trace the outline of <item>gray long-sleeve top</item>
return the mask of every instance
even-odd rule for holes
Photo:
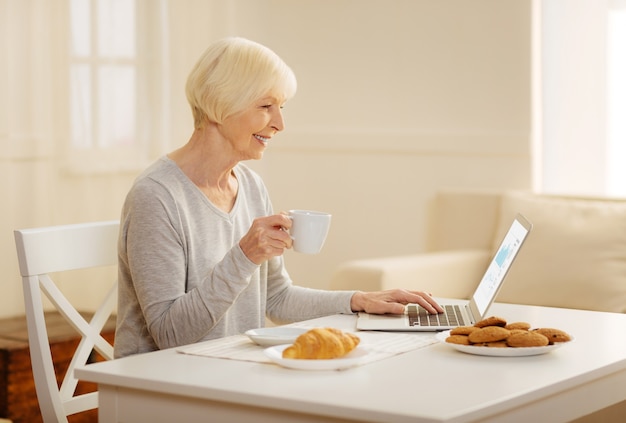
[[[250,261],[239,248],[239,240],[246,234],[255,218],[273,213],[268,193],[260,177],[245,165],[239,163],[234,169],[239,185],[236,202],[229,214],[215,207],[170,158],[163,157],[146,170],[135,182],[128,194],[122,211],[120,235],[118,245],[119,280],[117,325],[115,341],[115,357],[119,357],[242,333],[249,329],[265,326],[265,316],[278,323],[292,322],[337,313],[351,313],[350,300],[354,291],[327,291],[294,286],[284,266],[283,256],[273,258],[259,265]]]

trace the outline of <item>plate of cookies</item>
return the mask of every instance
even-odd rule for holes
[[[478,322],[472,326],[462,326],[446,331],[438,333],[436,337],[438,341],[459,351],[470,354],[490,356],[506,356],[510,357],[539,355],[548,353],[572,341],[574,337],[559,328],[541,327],[533,328],[529,322],[515,322],[509,323],[504,319],[496,316],[492,316]]]

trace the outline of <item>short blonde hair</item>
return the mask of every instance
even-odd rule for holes
[[[187,79],[186,90],[187,98],[192,110],[195,128],[201,128],[206,121],[221,123],[231,115],[241,111],[266,95],[274,95],[286,101],[295,95],[297,84],[294,73],[278,55],[268,48],[255,42],[239,37],[230,37],[218,41],[209,46],[197,62]]]

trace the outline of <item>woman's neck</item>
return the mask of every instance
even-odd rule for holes
[[[190,139],[184,146],[168,154],[169,158],[174,161],[182,171],[209,199],[213,203],[222,210],[228,212],[232,209],[237,195],[238,183],[233,169],[237,162],[229,158],[227,154],[212,142],[208,132],[201,130],[195,130]]]

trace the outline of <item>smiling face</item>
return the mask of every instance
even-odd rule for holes
[[[245,109],[226,118],[218,129],[237,160],[261,159],[270,139],[278,132],[284,130],[284,122],[282,114],[282,108],[284,100],[271,94],[260,99]]]

